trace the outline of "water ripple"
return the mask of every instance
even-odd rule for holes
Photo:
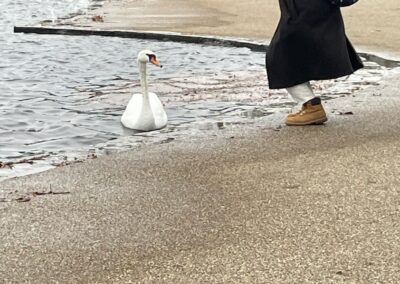
[[[238,123],[244,119],[268,115],[275,109],[289,105],[287,96],[280,93],[268,93],[264,68],[264,54],[252,52],[248,49],[198,45],[92,36],[84,37],[72,37],[56,35],[29,35],[12,33],[13,25],[28,24],[74,12],[88,5],[87,0],[33,0],[29,1],[15,0],[5,0],[0,3],[0,9],[8,12],[0,20],[0,41],[2,62],[0,62],[0,160],[12,160],[42,154],[60,155],[93,149],[123,149],[131,147],[133,140],[141,144],[143,137],[168,135],[172,132],[182,131],[188,135],[198,131],[207,131],[207,123],[215,123],[220,129],[221,123]],[[161,83],[157,90],[168,107],[170,128],[151,134],[136,134],[120,127],[119,118],[131,93],[138,88],[136,54],[147,47],[157,52],[165,67],[163,70],[151,69],[150,79]],[[378,82],[387,69],[369,61],[366,71],[348,83],[340,83],[329,89],[333,96],[351,92],[361,84],[372,84]],[[13,174],[0,170],[0,177]],[[235,94],[228,94],[225,90],[235,90]],[[261,100],[264,107],[257,105]],[[129,137],[124,143],[122,137]],[[235,77],[239,71],[241,77]]]

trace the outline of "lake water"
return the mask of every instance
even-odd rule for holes
[[[0,10],[6,11],[0,19],[0,161],[13,161],[45,155],[46,159],[30,164],[17,165],[13,168],[0,169],[0,179],[47,169],[56,162],[83,157],[89,152],[104,152],[132,147],[136,143],[143,143],[144,139],[158,137],[155,141],[193,134],[193,127],[199,132],[207,134],[210,123],[218,127],[227,122],[250,122],[258,117],[266,115],[273,109],[291,107],[288,98],[283,92],[269,92],[265,82],[264,55],[246,49],[114,38],[13,34],[13,26],[36,23],[41,20],[52,19],[82,10],[89,5],[87,0],[18,1],[4,0],[0,2]],[[166,105],[170,120],[170,126],[164,130],[148,134],[133,134],[121,127],[119,120],[130,94],[137,88],[136,53],[145,48],[154,49],[165,66],[164,70],[152,69],[151,80],[157,82],[157,89]],[[389,70],[372,62],[366,62],[368,68],[348,80],[329,85],[326,94],[336,96],[350,93],[364,86],[377,83]],[[240,91],[223,96],[224,88],[241,88],[229,85],[232,80],[243,83]],[[252,82],[259,87],[251,90],[252,95],[243,87]]]

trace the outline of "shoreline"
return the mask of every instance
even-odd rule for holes
[[[225,45],[239,47],[246,47],[254,50],[259,51],[265,48],[264,44],[259,42],[245,41],[236,41],[233,39],[228,40],[223,38],[215,37],[198,38],[196,37],[190,37],[186,39],[188,43],[210,44]],[[40,165],[44,170],[50,170],[60,166],[83,162],[88,160],[84,157],[90,153],[83,152],[78,149],[76,150],[82,153],[79,155],[68,155],[59,157],[55,156],[48,159],[51,163]],[[97,34],[90,30],[71,29],[73,30],[63,29],[47,28],[43,29],[39,27],[19,27],[21,28],[16,28],[17,32],[32,32],[37,31],[38,33],[49,34],[55,34],[66,35],[70,34],[75,35],[90,35]],[[248,85],[244,83],[240,75],[236,74],[234,75],[230,75],[235,77],[238,85],[242,88],[246,85],[247,93],[253,98],[263,96],[258,93],[268,93],[268,89],[258,89],[254,86]],[[34,174],[41,172],[40,167],[39,169],[33,168],[24,174],[18,174],[8,177],[0,178],[0,182],[11,178]],[[159,84],[154,84],[154,87],[159,90],[165,89],[167,90],[172,88],[167,81],[160,80]],[[386,61],[386,59],[378,57],[374,58],[374,56],[369,54],[363,54],[362,57],[370,56],[371,61],[385,67],[380,61]],[[243,96],[235,96],[233,89],[236,89],[226,81],[224,87],[228,90],[232,90],[231,98],[235,97],[243,99]],[[154,39],[161,38],[159,39],[164,40],[168,33],[162,33],[160,34],[154,34]],[[215,98],[223,99],[223,101],[229,99],[223,95],[214,94],[216,91],[211,91],[215,96]],[[395,65],[400,68],[400,61],[389,61],[385,64]],[[258,80],[263,80],[262,74],[256,74],[251,75]],[[189,79],[192,90],[196,84],[192,79],[187,78],[185,80]],[[128,37],[130,32],[126,31],[122,31],[122,37]],[[112,36],[113,32],[108,30],[104,31],[107,36]],[[182,81],[180,87],[175,88],[175,91],[183,86],[186,82]],[[271,111],[271,108],[266,105],[265,109],[267,112]],[[139,35],[145,37],[149,35],[147,32]],[[102,35],[102,30],[94,30],[98,32],[98,35]],[[171,136],[181,135],[174,132]],[[191,93],[190,89],[183,92],[186,93]],[[206,78],[202,78],[200,82],[206,81]],[[110,98],[106,99],[102,96],[102,100],[111,100]],[[333,99],[329,96],[326,96],[325,99]],[[202,88],[202,84],[200,83],[197,87]],[[368,84],[368,79],[364,79],[366,84]],[[136,34],[133,34],[132,38],[136,38]],[[175,34],[170,34],[174,37],[178,36]],[[198,89],[196,93],[198,97],[199,95]],[[105,91],[98,91],[101,93],[105,93]],[[177,42],[181,42],[178,37]],[[221,121],[223,121],[224,117],[221,117]],[[321,87],[316,85],[317,89]],[[68,157],[73,160],[67,160]],[[164,91],[161,96],[165,95]],[[250,104],[257,102],[253,101]],[[260,84],[258,88],[261,88]],[[222,86],[218,87],[222,89]],[[162,140],[161,143],[165,143]],[[196,103],[197,101],[192,102]]]
[[[54,32],[39,31],[42,29],[59,29],[55,34],[64,34],[80,35],[84,34],[91,35],[90,29],[96,31],[91,34],[95,34],[111,36],[116,33],[122,34],[122,37],[130,37],[123,34],[138,32],[140,38],[147,38],[149,34],[155,39],[164,39],[169,37],[179,42],[183,40],[189,43],[209,43],[214,40],[216,44],[226,44],[241,47],[248,47],[257,51],[261,51],[265,46],[261,43],[266,41],[259,37],[256,32],[250,34],[250,38],[236,38],[232,35],[243,35],[242,31],[238,33],[228,33],[229,37],[217,35],[218,31],[211,30],[211,35],[197,37],[193,32],[205,28],[203,22],[208,17],[213,26],[220,26],[229,25],[227,20],[218,21],[216,22],[210,19],[217,14],[224,19],[233,17],[233,14],[227,13],[218,14],[219,11],[214,5],[215,0],[210,0],[206,1],[206,5],[195,0],[197,6],[189,8],[182,1],[182,13],[192,12],[183,17],[183,22],[188,21],[192,24],[184,27],[187,32],[179,31],[182,29],[181,25],[175,26],[176,32],[163,31],[156,33],[146,30],[142,31],[131,29],[128,25],[117,31],[111,30],[113,24],[109,22],[109,15],[115,7],[115,1],[110,0],[106,1],[92,1],[85,11],[80,11],[75,14],[68,15],[57,19],[55,23],[50,21],[43,21],[38,33],[50,34]],[[400,53],[396,53],[388,51],[381,51],[371,50],[371,47],[358,48],[358,51],[365,52],[369,52],[378,61],[395,60],[389,64],[398,64],[398,62],[393,62],[400,59]],[[128,9],[135,5],[141,5],[142,1],[133,1],[123,0],[126,1],[116,5],[122,7],[126,4]],[[90,20],[95,16],[100,14],[104,14],[100,17],[105,21],[97,22]],[[163,9],[159,10],[160,16],[167,13],[171,7],[166,7],[162,6]],[[19,32],[29,31],[29,27],[21,27],[15,29]],[[158,25],[157,20],[158,18],[151,14],[146,15],[152,19],[156,18],[156,21],[152,25]],[[155,0],[150,8],[160,3]],[[89,30],[85,32],[85,28],[81,26],[89,26]],[[82,24],[88,21],[89,19],[90,25]],[[275,18],[279,17],[276,13]],[[77,33],[73,32],[78,29]],[[275,4],[271,4],[273,8]],[[79,32],[80,29],[84,30]],[[35,26],[31,31],[35,29]]]
[[[265,46],[260,39],[256,40],[246,39],[239,39],[231,37],[212,36],[208,35],[203,37],[198,37],[195,35],[176,32],[167,32],[167,31],[158,33],[143,31],[122,30],[116,31],[108,29],[96,28],[86,29],[81,27],[77,24],[65,27],[65,21],[67,21],[79,19],[85,15],[81,12],[77,15],[67,16],[59,19],[57,25],[51,24],[50,26],[48,21],[42,22],[43,27],[17,27],[14,29],[18,32],[30,32],[48,34],[53,34],[53,29],[55,34],[70,35],[90,35],[113,36],[116,34],[121,37],[131,37],[128,33],[133,33],[138,32],[139,38],[147,38],[150,34],[155,40],[159,39],[164,40],[169,37],[176,38],[178,42],[182,42],[182,38],[184,42],[193,43],[208,44],[214,40],[216,44],[229,45],[239,47],[247,47],[256,51],[261,51]],[[378,57],[374,60],[398,60],[400,57],[395,57],[391,54],[387,52],[382,52],[370,51],[374,55]],[[93,10],[93,4],[88,7],[89,15],[96,15],[99,9],[104,8],[97,4],[97,8]],[[79,159],[78,162],[82,162],[84,160]],[[399,62],[391,63],[394,64],[399,64]],[[134,34],[132,38],[137,38]],[[51,31],[46,31],[47,28]],[[37,173],[35,170],[33,174]],[[31,173],[27,173],[29,176]],[[93,2],[97,3],[98,1]]]
[[[32,175],[0,181],[0,252],[0,279],[7,283],[22,282],[47,283],[51,280],[62,283],[246,283],[368,283],[372,281],[398,284],[400,261],[396,254],[400,249],[399,205],[400,139],[399,107],[400,67],[378,84],[324,102],[330,120],[325,125],[304,127],[281,127],[286,113],[279,111],[260,118],[256,124],[217,124],[218,128],[196,140],[188,137],[170,143],[146,144],[139,151],[131,150],[111,154]],[[251,72],[239,70],[246,73],[245,83],[215,90],[219,95],[232,97],[230,90],[245,89],[238,95],[249,96],[249,88],[262,81]],[[205,99],[210,94],[210,78],[203,78]],[[178,89],[193,83],[180,77]],[[225,0],[204,0],[203,3],[227,3]],[[228,77],[230,83],[242,83],[236,77]],[[115,102],[118,98],[111,94],[105,98]],[[259,88],[253,93],[263,96],[263,89]],[[202,5],[205,12],[211,13],[210,7]],[[169,90],[162,83],[159,89]]]
[[[223,129],[219,138],[209,137],[190,144],[186,141],[150,146],[138,152],[132,151],[111,155],[34,175],[6,181],[1,184],[6,199],[23,200],[0,202],[2,243],[5,253],[0,255],[0,275],[6,282],[31,281],[46,283],[48,279],[69,283],[73,277],[74,282],[107,283],[128,283],[133,279],[140,282],[190,283],[195,282],[294,283],[334,281],[341,282],[345,276],[351,282],[366,283],[373,277],[382,282],[397,282],[399,262],[392,252],[399,250],[399,227],[397,221],[399,136],[398,109],[400,98],[396,93],[399,87],[398,75],[379,86],[360,92],[356,98],[344,97],[326,102],[332,118],[326,126],[276,129],[242,126]],[[278,113],[263,120],[278,126],[284,114]],[[331,114],[334,110],[351,111],[353,115]],[[311,173],[306,165],[314,165],[319,173]]]

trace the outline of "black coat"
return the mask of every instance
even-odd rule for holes
[[[362,62],[355,51],[345,34],[344,22],[339,8],[331,5],[328,0],[279,0],[281,11],[281,18],[278,27],[272,40],[267,54],[266,63],[270,88],[275,89],[291,87],[312,80],[319,80],[332,79],[348,75],[352,73],[356,70],[363,67]]]

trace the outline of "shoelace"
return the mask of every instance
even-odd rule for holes
[[[291,114],[293,115],[303,115],[304,114],[306,110],[305,106],[302,106],[302,107],[298,112],[294,113]]]

